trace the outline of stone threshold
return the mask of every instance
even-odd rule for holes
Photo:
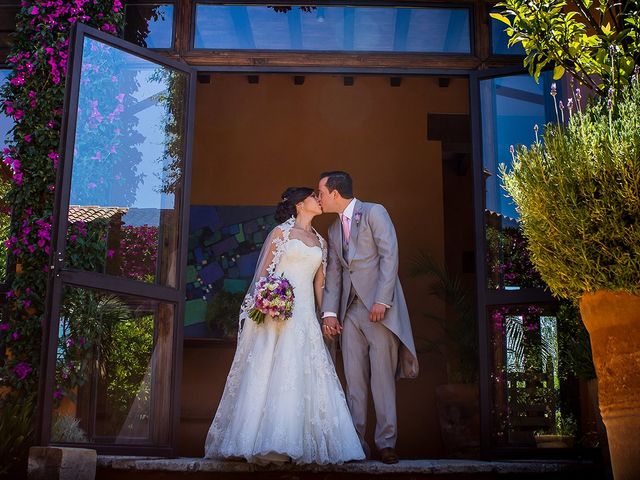
[[[453,475],[486,474],[501,475],[524,474],[552,474],[590,472],[599,468],[593,462],[585,461],[531,460],[491,461],[446,459],[422,460],[403,460],[393,465],[386,465],[378,461],[367,460],[337,465],[298,465],[292,464],[259,466],[242,461],[225,461],[200,458],[165,458],[114,456],[97,456],[97,471],[152,473],[207,473],[230,474],[281,472],[308,474],[326,473],[341,474],[397,475],[408,474]]]

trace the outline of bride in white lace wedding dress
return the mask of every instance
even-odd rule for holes
[[[253,463],[286,462],[328,464],[361,459],[365,457],[350,415],[342,388],[323,338],[316,311],[316,302],[320,302],[326,262],[326,243],[310,225],[311,219],[322,212],[312,190],[305,188],[290,188],[284,194],[277,211],[280,216],[289,219],[274,229],[265,242],[252,285],[245,299],[240,316],[241,325],[236,352],[219,406],[208,433],[205,445],[205,458],[242,457]],[[284,275],[294,287],[294,304],[292,317],[285,321],[277,321],[267,316],[264,323],[258,325],[247,316],[252,306],[256,280],[269,274]]]

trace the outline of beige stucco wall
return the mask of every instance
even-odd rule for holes
[[[400,245],[400,274],[410,308],[415,337],[428,336],[432,333],[422,314],[426,310],[442,312],[442,306],[426,293],[428,284],[425,280],[410,278],[408,273],[411,260],[419,248],[431,252],[437,259],[444,260],[444,230],[441,143],[427,140],[427,114],[431,112],[446,113],[468,113],[468,88],[466,80],[453,78],[448,88],[440,88],[436,77],[404,77],[400,87],[391,87],[386,76],[356,76],[354,86],[344,86],[342,76],[307,75],[304,85],[294,86],[292,76],[283,74],[261,75],[259,84],[249,84],[245,76],[215,74],[210,84],[198,84],[191,204],[230,205],[273,205],[287,186],[304,185],[315,187],[319,173],[324,170],[343,169],[352,173],[357,198],[384,204],[394,220]],[[202,343],[199,347],[185,347],[182,394],[181,455],[202,455],[202,444],[222,391],[234,350],[234,346]],[[405,457],[436,457],[442,453],[433,386],[445,382],[444,364],[437,354],[420,354],[422,370],[419,379],[398,382],[399,454]],[[324,214],[314,225],[323,233],[333,217]]]

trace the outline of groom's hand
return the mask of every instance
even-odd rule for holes
[[[370,312],[370,320],[373,322],[378,322],[383,320],[386,310],[386,306],[378,303],[375,303],[372,308]]]
[[[331,337],[340,333],[341,333],[342,327],[338,321],[337,317],[330,316],[322,319],[323,325],[323,334],[327,335]]]

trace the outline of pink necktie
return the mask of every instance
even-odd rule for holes
[[[344,240],[347,245],[349,241],[350,229],[349,219],[346,215],[342,214],[341,214],[342,223],[343,235]]]

